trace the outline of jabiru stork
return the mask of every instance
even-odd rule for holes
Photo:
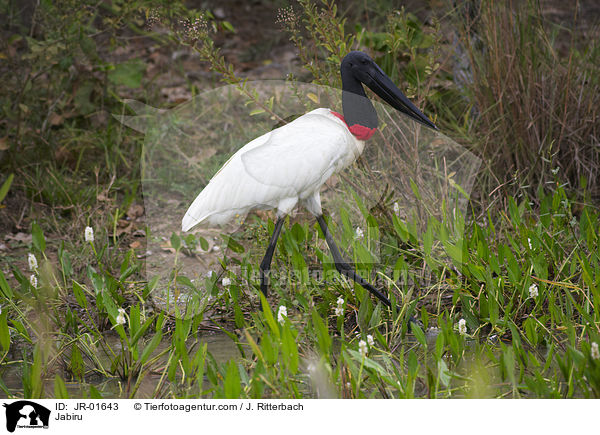
[[[191,204],[182,221],[182,231],[188,231],[200,223],[225,224],[235,217],[259,209],[276,209],[277,220],[265,254],[260,266],[261,292],[268,295],[268,277],[275,248],[286,216],[299,203],[315,216],[325,237],[338,272],[356,282],[382,301],[388,308],[392,305],[387,296],[370,284],[355,271],[354,267],[343,259],[324,218],[320,198],[320,188],[333,175],[353,163],[363,151],[366,142],[375,132],[378,126],[378,119],[375,109],[365,93],[363,83],[390,105],[423,125],[437,130],[436,126],[400,91],[376,63],[364,52],[352,51],[343,58],[341,65],[343,115],[326,108],[319,108],[303,115],[283,126],[273,130],[251,141],[236,152],[219,170]]]

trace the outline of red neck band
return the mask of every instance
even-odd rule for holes
[[[374,134],[377,129],[375,128],[369,128],[365,126],[358,124],[353,124],[352,126],[348,126],[344,118],[344,116],[337,112],[331,110],[331,113],[343,121],[346,125],[349,130],[357,139],[362,140],[366,140],[370,138]]]

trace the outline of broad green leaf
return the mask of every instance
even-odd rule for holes
[[[140,364],[145,364],[147,360],[152,353],[157,347],[160,343],[162,339],[162,332],[159,331],[154,335],[150,341],[145,347],[139,359]]]
[[[69,399],[69,396],[67,391],[66,386],[62,378],[57,374],[54,379],[54,393],[55,399]]]
[[[446,363],[443,358],[438,361],[438,378],[441,383],[446,387],[450,384],[451,374]]]
[[[45,252],[46,244],[45,239],[42,231],[38,224],[35,221],[32,225],[32,237],[34,246],[41,252]]]
[[[328,356],[332,340],[327,327],[314,308],[312,311],[312,316],[313,326],[316,332],[318,345],[322,355]]]
[[[236,33],[236,31],[232,24],[228,21],[223,20],[221,23],[223,27],[224,28],[232,33]]]
[[[3,272],[0,269],[0,289],[2,292],[3,296],[7,298],[8,299],[14,299],[14,294],[5,277]]]
[[[11,173],[4,182],[0,188],[0,204],[6,196],[9,190],[12,183],[14,177],[14,173]]]
[[[140,59],[134,59],[115,65],[113,69],[108,72],[108,78],[110,82],[116,85],[123,85],[130,88],[140,88],[142,80],[146,67],[145,63]]]
[[[102,399],[104,398],[100,392],[92,385],[90,385],[89,390],[89,395],[90,399]]]
[[[225,377],[225,383],[224,388],[225,398],[230,399],[235,399],[240,397],[241,390],[241,386],[239,373],[238,368],[234,360],[230,360],[229,364],[227,365],[227,369]]]
[[[420,326],[414,323],[411,325],[411,329],[417,340],[422,346],[427,347],[427,343],[425,335],[423,331],[420,327]]]
[[[174,232],[173,232],[170,238],[171,247],[173,248],[177,251],[179,251],[181,247],[181,238]]]
[[[5,309],[0,315],[0,345],[5,353],[8,351],[10,346],[10,332],[8,327],[7,318],[7,312]]]
[[[289,320],[287,320],[286,324],[283,328],[282,339],[282,355],[287,359],[289,368],[291,373],[294,374],[297,372],[299,362],[297,345],[295,339],[289,326]]]
[[[275,320],[270,306],[263,293],[260,292],[261,303],[263,310],[263,315],[266,322],[270,329],[272,334],[274,335],[276,339],[279,339],[280,333],[279,328]]]
[[[73,285],[72,287],[74,296],[80,307],[86,309],[87,307],[87,299],[85,295],[84,291],[81,285],[75,281],[73,281]]]
[[[364,358],[359,352],[352,349],[346,349],[352,356],[355,360],[363,363],[365,367],[375,370],[377,372],[382,376],[387,376],[387,373],[384,367],[372,359],[366,356]]]

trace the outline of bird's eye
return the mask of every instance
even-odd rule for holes
[[[353,66],[352,62],[349,62],[350,63],[348,64],[351,68]]]
[[[363,65],[365,65],[369,62],[368,61],[367,59],[362,59],[362,61],[361,61]]]

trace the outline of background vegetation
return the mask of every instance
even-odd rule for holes
[[[435,1],[417,15],[381,1],[364,3],[301,0],[291,6],[277,1],[262,2],[249,12],[233,1],[228,7],[159,1],[27,2],[1,0],[0,93],[0,349],[3,395],[13,397],[600,397],[599,315],[596,306],[600,303],[599,198],[600,141],[598,128],[600,55],[593,3],[579,2],[557,23],[538,2],[471,1],[455,6]],[[198,257],[195,248],[214,249],[214,239],[174,234],[164,242],[174,264],[166,282],[142,273],[153,255],[144,248],[152,235],[145,222],[139,164],[144,140],[108,114],[131,114],[122,99],[133,98],[167,109],[222,81],[244,87],[243,78],[286,77],[339,87],[338,62],[350,49],[366,49],[399,86],[450,136],[484,160],[467,215],[432,221],[421,229],[390,211],[366,212],[364,218],[385,237],[386,288],[403,307],[397,314],[374,302],[361,288],[344,281],[325,283],[312,278],[274,283],[270,299],[259,298],[253,274],[273,224],[268,214],[257,214],[242,235],[217,237],[219,266],[215,273],[195,281],[177,274],[177,263]],[[286,227],[274,263],[275,270],[303,270],[314,264],[327,268],[326,255],[315,245],[323,237],[312,223],[291,221]],[[256,30],[255,21],[274,23],[263,31],[264,39],[252,40],[244,26]],[[433,260],[432,251],[444,252],[453,260],[450,268]],[[424,326],[407,333],[406,318],[418,316]],[[269,102],[251,93],[247,97],[267,111]],[[215,347],[214,336],[225,337],[227,350]],[[94,239],[84,236],[87,225],[94,229]]]

